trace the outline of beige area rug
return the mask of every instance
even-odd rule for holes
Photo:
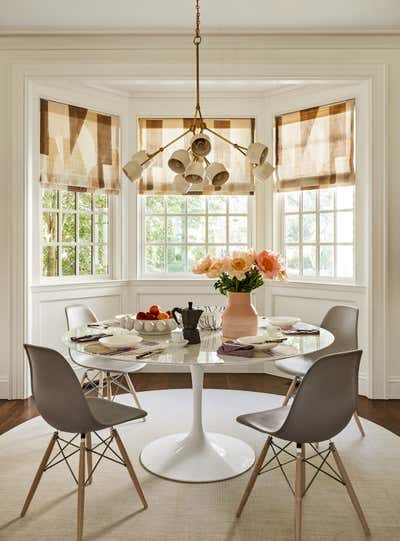
[[[235,519],[235,512],[249,473],[228,481],[209,484],[182,484],[160,479],[143,470],[138,459],[140,448],[157,437],[189,428],[191,407],[191,390],[145,391],[140,396],[143,406],[150,414],[146,423],[134,422],[119,428],[136,468],[149,504],[148,510],[140,511],[140,503],[124,468],[110,462],[103,462],[86,494],[85,540],[194,541],[285,541],[294,539],[294,500],[279,470],[260,476],[240,520]],[[36,418],[0,436],[0,539],[6,541],[23,541],[74,540],[76,520],[76,487],[65,465],[61,464],[45,473],[28,513],[24,519],[17,518],[24,499],[52,431],[42,419]],[[363,420],[367,435],[365,439],[361,438],[353,421],[335,441],[348,469],[370,525],[373,541],[394,541],[400,539],[400,438],[375,424]],[[357,517],[342,486],[325,476],[319,476],[304,499],[303,541],[359,541],[365,539]],[[208,429],[238,436],[249,443],[258,452],[264,440],[263,435],[237,424],[234,419],[238,414],[279,406],[283,397],[267,394],[236,391],[206,390],[204,395],[205,421]],[[129,396],[122,396],[121,401],[131,404]],[[288,473],[294,475],[291,464]]]

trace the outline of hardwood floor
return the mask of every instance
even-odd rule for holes
[[[290,383],[289,379],[263,374],[213,374],[205,374],[205,388],[212,388],[253,391],[285,395]],[[400,436],[400,400],[370,400],[364,397],[359,397],[358,404],[358,412],[360,416],[370,420],[390,430]],[[170,389],[177,388],[191,388],[190,374],[174,373],[139,373],[134,375],[133,380],[137,391]],[[14,400],[10,401],[0,400],[0,434],[36,416],[37,412],[33,400],[31,398],[24,400]]]

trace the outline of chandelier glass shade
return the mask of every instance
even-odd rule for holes
[[[230,173],[224,164],[219,162],[210,162],[207,157],[212,149],[212,143],[210,135],[215,136],[234,148],[251,164],[253,174],[256,179],[262,181],[269,180],[275,168],[267,161],[268,147],[261,142],[253,142],[247,148],[232,141],[207,125],[203,118],[200,102],[200,46],[202,38],[200,32],[200,13],[199,0],[195,0],[196,20],[193,42],[196,53],[196,101],[194,114],[189,128],[176,137],[153,152],[148,152],[141,150],[135,153],[122,169],[131,182],[140,180],[145,169],[152,165],[152,159],[191,133],[189,148],[181,148],[174,151],[168,161],[168,166],[176,175],[173,181],[173,186],[177,193],[185,194],[189,192],[192,185],[203,184],[203,192],[219,191],[220,187],[229,181]]]

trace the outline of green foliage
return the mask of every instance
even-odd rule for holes
[[[221,274],[219,278],[215,284],[214,283],[214,288],[224,295],[228,292],[250,292],[255,289],[263,285],[264,281],[260,272],[255,266],[249,271],[245,273],[245,279],[239,280],[235,277],[231,277],[229,274],[225,273]]]

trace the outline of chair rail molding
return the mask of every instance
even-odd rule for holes
[[[181,51],[175,49],[176,63],[161,63],[165,52],[161,50],[159,56],[150,51],[128,49],[116,51],[26,51],[10,52],[11,72],[10,96],[11,104],[10,122],[11,146],[9,169],[13,189],[8,191],[11,227],[9,270],[11,278],[10,299],[12,299],[10,320],[11,332],[11,346],[9,388],[9,398],[22,398],[27,396],[29,386],[23,348],[23,343],[32,338],[31,320],[32,294],[28,278],[30,256],[29,229],[32,218],[30,200],[32,177],[32,135],[30,130],[32,110],[32,84],[45,82],[57,85],[63,78],[77,81],[90,78],[97,80],[139,78],[157,80],[174,78],[193,79],[193,67]],[[225,61],[216,61],[215,51],[207,51],[203,67],[203,76],[208,79],[255,80],[265,79],[349,82],[363,82],[368,88],[370,113],[367,124],[369,136],[369,165],[367,177],[370,195],[368,309],[369,348],[368,395],[372,398],[388,398],[387,362],[387,263],[388,247],[387,205],[388,207],[386,162],[387,156],[387,76],[385,64],[337,63],[318,61],[309,64],[281,61],[290,58],[292,51],[277,48],[268,52],[276,57],[268,64],[264,63],[266,45],[258,47],[247,47],[238,56],[236,50],[221,48],[221,56]],[[150,281],[139,281],[140,291],[151,285]],[[249,55],[254,53],[254,63],[248,62]],[[319,55],[315,49],[312,54]]]

